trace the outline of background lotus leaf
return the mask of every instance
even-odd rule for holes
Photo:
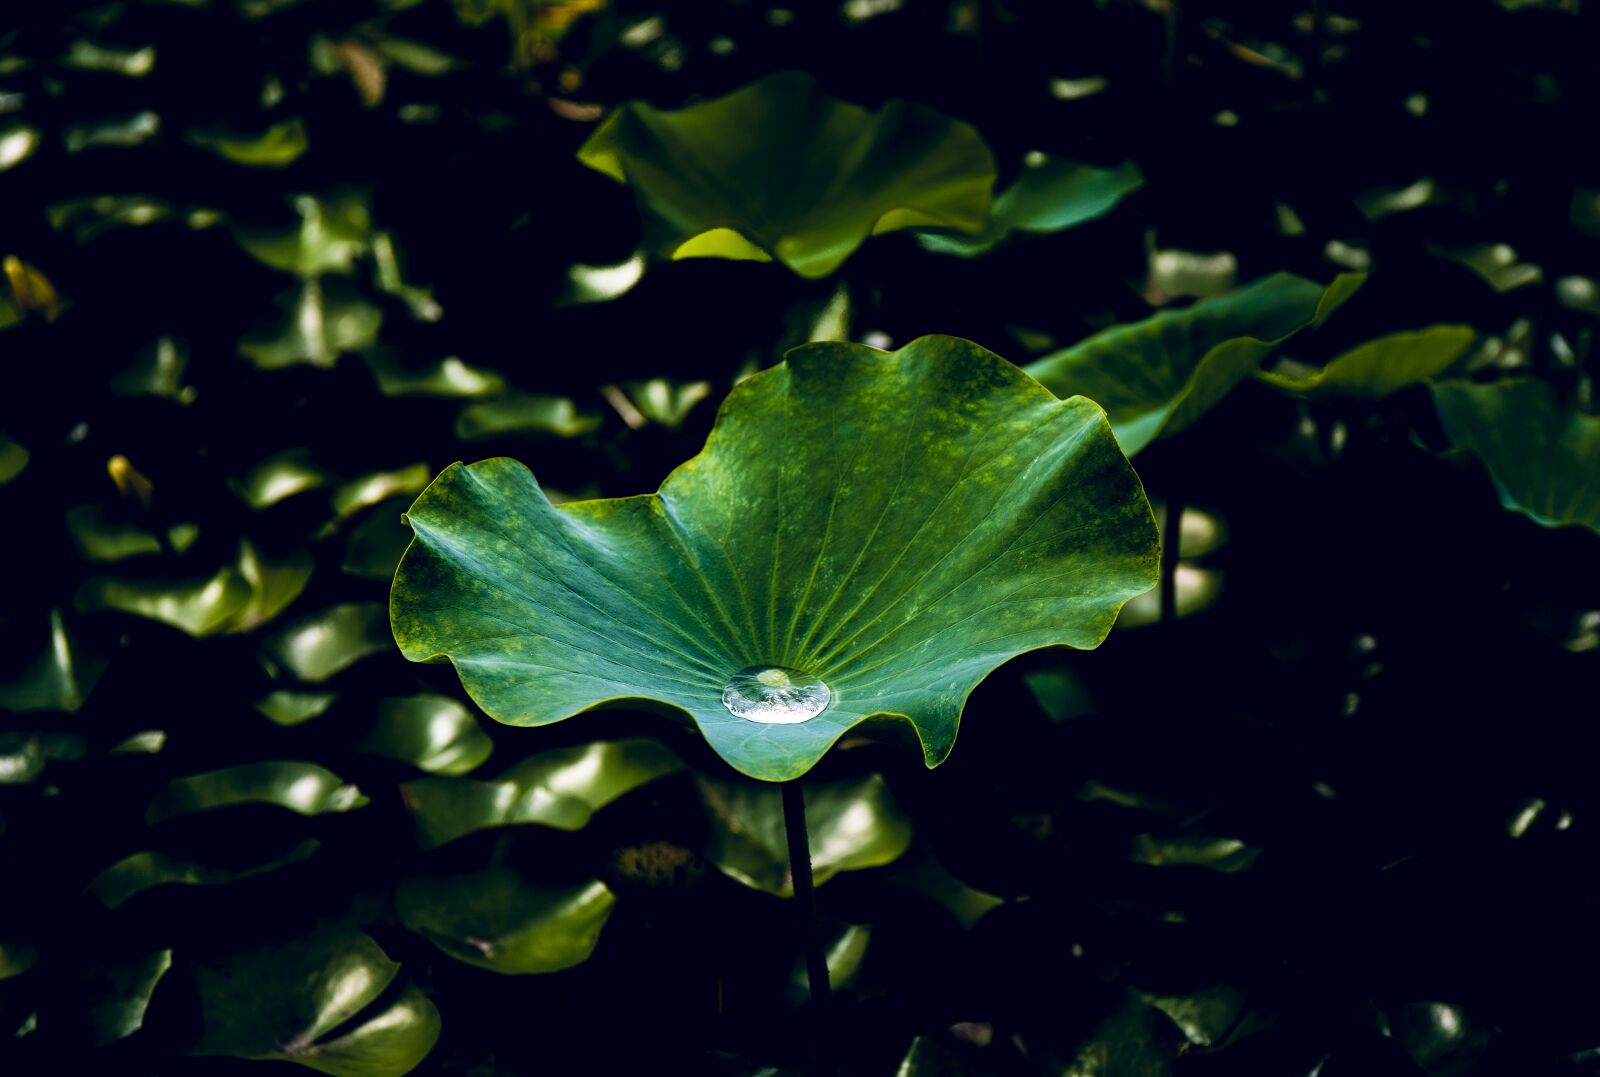
[[[151,888],[171,883],[190,885],[218,885],[270,871],[308,858],[316,853],[321,844],[314,839],[306,839],[283,856],[253,867],[238,869],[212,867],[153,850],[134,853],[112,865],[95,877],[85,888],[108,907],[115,908],[134,896]]]
[[[1178,433],[1219,402],[1281,344],[1304,328],[1318,326],[1356,291],[1364,277],[1343,273],[1327,289],[1293,274],[1278,273],[1256,281],[1236,291],[1133,324],[1113,327],[1028,365],[1025,370],[1058,396],[1085,395],[1104,406],[1125,452],[1133,455],[1158,438]]]
[[[274,804],[303,815],[348,811],[366,805],[367,799],[356,786],[343,783],[335,773],[315,764],[292,760],[242,764],[170,781],[155,793],[146,811],[146,821],[152,825],[184,814],[249,803]]]
[[[1478,455],[1487,467],[1503,504],[1545,526],[1580,525],[1600,530],[1600,416],[1586,414],[1565,403],[1553,385],[1535,378],[1506,378],[1488,384],[1453,380],[1432,383],[1432,391],[1443,425],[1454,442]]]
[[[702,454],[675,470],[656,495],[552,505],[526,468],[505,458],[446,469],[407,514],[416,538],[398,570],[390,603],[395,638],[412,661],[451,659],[470,694],[490,715],[510,724],[542,725],[618,699],[652,700],[689,713],[718,754],[750,777],[784,781],[806,772],[846,730],[874,715],[901,715],[916,729],[929,767],[949,753],[966,696],[989,672],[1020,652],[1056,644],[1092,649],[1103,640],[1123,602],[1154,584],[1156,537],[1148,505],[1099,408],[1087,399],[1057,400],[1007,362],[965,341],[928,336],[890,355],[854,345],[816,344],[793,351],[782,365],[743,381],[726,402]],[[833,693],[826,710],[806,723],[768,726],[733,716],[720,701],[731,676],[756,664],[777,664],[821,677]]]
[[[647,240],[669,257],[777,258],[804,277],[823,277],[834,271],[871,234],[927,225],[976,232],[987,220],[996,169],[989,149],[973,128],[919,105],[893,100],[876,113],[825,95],[810,74],[782,71],[729,94],[670,112],[636,101],[613,112],[579,150],[580,161],[634,188],[645,222]]]
[[[1104,216],[1144,184],[1144,176],[1132,160],[1109,169],[1036,152],[1028,154],[1016,179],[995,198],[988,221],[976,235],[966,236],[956,233],[923,232],[918,239],[927,250],[971,257],[987,253],[1013,232],[1042,234],[1066,230]]]
[[[479,726],[471,711],[456,700],[439,695],[420,695],[411,697],[381,700],[372,730],[355,747],[360,750],[410,764],[431,773],[453,776],[468,773],[486,761],[493,750],[493,743]]]
[[[1475,332],[1470,327],[1441,325],[1422,330],[1391,334],[1363,344],[1330,360],[1324,367],[1311,369],[1283,364],[1256,377],[1286,391],[1315,397],[1326,396],[1376,400],[1444,373],[1460,360],[1474,340]]]

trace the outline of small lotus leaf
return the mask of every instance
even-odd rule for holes
[[[25,658],[20,666],[6,662],[4,677],[0,682],[0,707],[18,713],[45,711],[77,712],[107,667],[107,660],[102,656],[85,651],[67,624],[61,609],[51,609],[48,618],[48,631],[33,636],[33,631],[46,626],[37,622],[18,621],[14,627],[8,624],[0,643],[0,653],[8,657],[34,655],[30,662]]]
[[[277,725],[291,727],[320,716],[338,699],[337,693],[288,690],[276,690],[255,701],[254,706],[257,711]]]
[[[283,856],[255,866],[242,869],[229,869],[209,866],[156,851],[144,851],[132,854],[106,868],[89,883],[86,889],[108,907],[115,908],[141,892],[164,884],[218,885],[261,874],[304,860],[315,854],[321,844],[314,839],[307,839]]]
[[[309,141],[304,122],[296,117],[272,125],[263,132],[251,134],[199,128],[186,134],[187,140],[234,163],[261,168],[285,168],[299,158],[308,149]]]
[[[1304,278],[1282,273],[1262,278],[1232,293],[1132,324],[1113,327],[1071,347],[1041,358],[1024,369],[1058,396],[1081,394],[1104,406],[1124,452],[1135,454],[1154,440],[1180,432],[1225,397],[1237,384],[1256,370],[1265,357],[1301,329],[1318,326],[1359,287],[1365,277],[1343,273],[1325,289]]]
[[[146,811],[146,822],[152,825],[181,815],[244,804],[274,804],[303,815],[350,811],[369,802],[357,787],[343,783],[337,775],[315,764],[292,760],[241,764],[173,780],[156,791]]]
[[[365,657],[388,650],[389,643],[385,629],[383,607],[376,603],[348,603],[334,606],[298,619],[277,632],[265,642],[264,652],[275,664],[305,682],[320,683]]]
[[[134,959],[93,966],[75,986],[74,997],[83,1007],[78,1024],[89,1042],[98,1047],[126,1037],[141,1029],[153,991],[172,964],[172,950],[160,949]]]
[[[419,841],[424,848],[439,846],[475,831],[500,826],[534,823],[566,830],[582,829],[597,810],[633,789],[683,769],[681,760],[658,742],[645,737],[575,746],[543,752],[515,764],[494,781],[442,777],[418,779],[401,787],[406,804],[417,820]]]
[[[670,474],[658,494],[553,505],[526,468],[506,458],[445,469],[407,514],[416,537],[396,574],[390,618],[401,649],[413,661],[453,660],[468,692],[491,716],[511,724],[541,725],[622,700],[648,700],[689,714],[722,758],[752,777],[782,781],[805,773],[846,730],[875,715],[903,718],[917,731],[930,767],[948,755],[966,697],[991,670],[1021,652],[1056,644],[1092,649],[1103,640],[1124,601],[1154,585],[1156,537],[1148,504],[1099,407],[1086,399],[1058,400],[1012,365],[966,341],[928,336],[890,355],[855,344],[813,344],[792,351],[784,363],[740,382],[724,405],[704,452]],[[721,703],[731,676],[758,663],[790,667],[821,678],[830,689],[829,705],[810,721],[774,726],[736,717]]]
[[[1432,391],[1443,425],[1453,441],[1479,456],[1488,469],[1503,504],[1545,526],[1580,525],[1600,530],[1600,416],[1585,414],[1564,403],[1552,385],[1534,378],[1511,378],[1485,384],[1453,380],[1432,383]]]
[[[451,876],[418,876],[401,883],[394,898],[400,922],[457,960],[503,974],[531,974],[555,972],[581,964],[593,951],[616,898],[599,879],[569,887],[542,887],[503,865],[478,872]]]
[[[1142,187],[1145,180],[1138,166],[1130,160],[1110,169],[1039,153],[1031,153],[1025,160],[1021,172],[1008,188],[996,197],[988,221],[976,235],[928,232],[919,235],[919,241],[927,250],[965,256],[982,255],[995,247],[1014,231],[1039,234],[1063,231],[1105,216],[1127,197]]]
[[[826,96],[808,74],[782,71],[721,97],[669,112],[635,101],[610,114],[579,151],[581,162],[633,187],[644,218],[647,242],[665,256],[779,260],[804,277],[823,277],[833,272],[869,235],[912,227],[939,227],[972,232],[986,223],[996,171],[989,149],[974,129],[925,107],[896,100],[875,112]]]
[[[911,846],[911,820],[901,812],[881,776],[874,774],[857,779],[805,784],[805,810],[814,883],[821,885],[839,872],[883,866],[899,858]],[[704,855],[728,875],[747,886],[783,897],[793,897],[793,882],[788,858],[781,791],[770,783],[733,782],[700,777],[698,785],[712,825]]]
[[[493,742],[482,730],[472,712],[454,699],[437,695],[419,695],[411,697],[382,700],[378,706],[378,716],[370,733],[354,747],[359,750],[410,764],[430,773],[454,776],[466,774],[485,762],[493,751]]]
[[[1260,372],[1256,377],[1285,391],[1313,397],[1330,396],[1378,400],[1409,386],[1423,382],[1447,370],[1461,358],[1474,339],[1475,333],[1469,326],[1437,325],[1424,330],[1396,333],[1372,340],[1336,357],[1318,370],[1280,365],[1276,370]]]
[[[242,541],[237,561],[218,570],[213,576],[196,579],[128,578],[109,576],[93,576],[80,587],[75,601],[80,610],[109,609],[161,621],[196,637],[246,632],[275,617],[304,589],[313,568],[310,556],[302,550],[280,559],[266,559],[247,541]]]
[[[495,396],[504,390],[505,382],[502,376],[491,370],[474,367],[453,356],[419,367],[406,366],[398,357],[383,349],[374,349],[363,353],[363,359],[369,367],[382,395],[394,397],[415,396],[474,399]]]
[[[350,928],[328,925],[286,944],[271,944],[208,959],[191,969],[199,998],[204,1033],[191,1051],[198,1056],[226,1055],[238,1058],[294,1062],[334,1077],[399,1077],[414,1068],[431,1050],[441,1031],[440,1015],[430,1000],[412,985],[386,1005],[380,1005],[401,970],[368,935]]]
[[[477,441],[512,435],[531,434],[575,438],[600,426],[599,417],[578,411],[573,401],[568,398],[526,393],[510,393],[497,398],[468,404],[459,413],[455,426],[455,436],[464,441]]]

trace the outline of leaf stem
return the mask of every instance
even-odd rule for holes
[[[782,797],[790,869],[798,911],[801,918],[811,1005],[818,1012],[827,1010],[831,989],[816,904],[802,785],[798,779],[781,783]]]
[[[1181,499],[1169,496],[1162,525],[1159,580],[1159,597],[1160,601],[1159,624],[1175,623],[1178,617],[1176,580],[1181,540],[1181,522],[1185,507]]]

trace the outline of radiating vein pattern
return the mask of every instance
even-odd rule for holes
[[[880,713],[908,719],[933,766],[949,752],[967,695],[991,670],[1020,652],[1056,644],[1090,649],[1102,641],[1123,602],[1154,585],[1157,538],[1147,502],[1099,407],[1083,397],[1060,401],[1012,365],[967,341],[928,336],[892,354],[849,344],[810,344],[734,389],[702,453],[672,472],[656,495],[552,505],[524,466],[502,458],[446,469],[408,513],[416,536],[396,578],[390,611],[397,640],[412,660],[451,659],[472,696],[495,718],[515,724],[544,724],[612,701],[647,700],[687,713],[724,759],[751,776],[779,781],[803,773],[852,725]],[[741,718],[723,702],[731,678],[757,667],[777,667],[826,682],[825,709],[804,721],[762,723]]]

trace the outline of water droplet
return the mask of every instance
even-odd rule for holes
[[[742,669],[730,679],[722,694],[723,705],[735,716],[763,724],[798,724],[814,718],[826,708],[831,698],[830,690],[820,678],[787,667],[772,665],[758,665]]]

